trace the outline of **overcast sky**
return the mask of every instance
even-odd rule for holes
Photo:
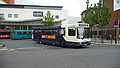
[[[15,0],[16,4],[26,4],[35,5],[39,5],[52,6],[63,6],[64,11],[65,10],[68,10],[68,15],[71,16],[80,17],[81,12],[85,10],[86,8],[86,0]],[[90,4],[98,3],[99,0],[90,0]]]

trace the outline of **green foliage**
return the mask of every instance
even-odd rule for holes
[[[96,14],[97,19],[97,23],[100,25],[97,27],[103,27],[109,24],[109,20],[111,17],[111,13],[109,11],[107,6],[102,6],[104,7],[99,7],[99,9],[97,11],[97,16]]]
[[[85,23],[89,24],[90,27],[92,27],[97,23],[93,20],[96,20],[95,17],[94,11],[93,13],[94,8],[90,8],[92,7],[88,8],[85,12],[86,15],[85,16],[83,19]]]
[[[52,15],[50,11],[47,11],[46,15],[44,16],[43,17],[43,21],[41,22],[45,25],[44,26],[48,27],[49,26],[54,26],[54,22],[55,24],[54,19],[54,17],[53,19],[54,15]]]
[[[111,13],[109,12],[109,8],[107,6],[103,5],[103,1],[101,0],[100,0],[98,4],[94,4],[93,8],[92,6],[90,7],[86,10],[85,9],[85,14],[86,14],[84,18],[83,19],[84,22],[89,24],[90,26],[91,27],[92,27],[97,24],[99,24],[98,27],[103,27],[109,24],[109,20],[111,17]]]

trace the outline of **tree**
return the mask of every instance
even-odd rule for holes
[[[85,11],[85,17],[83,17],[83,21],[88,24],[90,25],[91,31],[91,35],[92,35],[92,27],[98,24],[100,25],[96,26],[100,28],[105,26],[109,24],[109,20],[111,17],[111,13],[109,12],[109,8],[108,7],[104,5],[104,1],[103,0],[99,0],[99,3],[93,5],[95,6],[92,6],[91,4],[90,8],[88,2],[87,4],[87,9]],[[89,2],[88,0],[86,1]],[[91,37],[92,37],[92,36],[91,36]]]
[[[54,19],[54,17],[53,19],[54,15],[52,15],[50,11],[47,11],[46,15],[44,16],[43,17],[42,24],[43,22],[44,26],[48,27],[46,26],[54,26],[54,22],[55,24]]]
[[[89,0],[86,1],[87,6],[87,10],[89,6]]]
[[[95,18],[94,10],[93,12],[94,8],[93,7],[89,7],[86,11],[85,9],[85,17],[83,17],[83,21],[88,24],[89,24],[90,28],[91,28],[97,23],[93,20],[97,20]]]
[[[109,20],[112,16],[112,15],[109,11],[109,10],[108,6],[106,6],[102,3],[105,1],[100,0],[97,7],[96,12],[96,16],[97,20],[96,23],[100,25],[97,26],[100,27],[100,28],[105,26],[109,24]]]
[[[85,10],[85,13],[86,15],[83,19],[84,22],[89,24],[91,28],[92,28],[94,25],[99,24],[98,27],[103,27],[109,24],[109,20],[111,17],[111,13],[109,12],[109,8],[102,3],[105,1],[101,0],[100,0],[98,4],[94,4],[93,8],[92,6],[88,7],[87,8],[89,9]],[[87,3],[87,5],[88,5],[88,4]]]

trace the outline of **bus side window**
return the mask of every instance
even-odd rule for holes
[[[14,30],[13,32],[12,30],[11,34],[15,34]]]
[[[21,32],[17,32],[17,35],[21,35]]]
[[[68,28],[68,35],[71,36],[75,36],[75,28]]]
[[[65,29],[60,29],[60,35],[65,35]]]
[[[52,35],[56,35],[56,31],[54,30],[53,30],[49,33]]]
[[[59,29],[58,29],[56,30],[55,31],[56,35],[59,35]]]
[[[48,30],[43,30],[42,33],[42,35],[48,35],[48,33],[49,35]]]
[[[24,32],[21,32],[21,35],[24,35]]]
[[[10,35],[10,32],[6,32],[6,35]]]
[[[31,35],[33,33],[29,32],[28,31],[27,35]]]
[[[50,31],[51,35],[59,35],[59,30],[57,29],[53,30]]]

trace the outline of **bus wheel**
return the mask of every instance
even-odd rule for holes
[[[41,44],[42,42],[40,39],[39,43]]]
[[[65,43],[66,42],[62,41],[60,42],[60,46],[65,47]]]
[[[53,42],[52,45],[55,45],[55,42]]]
[[[25,39],[23,36],[22,39]]]

